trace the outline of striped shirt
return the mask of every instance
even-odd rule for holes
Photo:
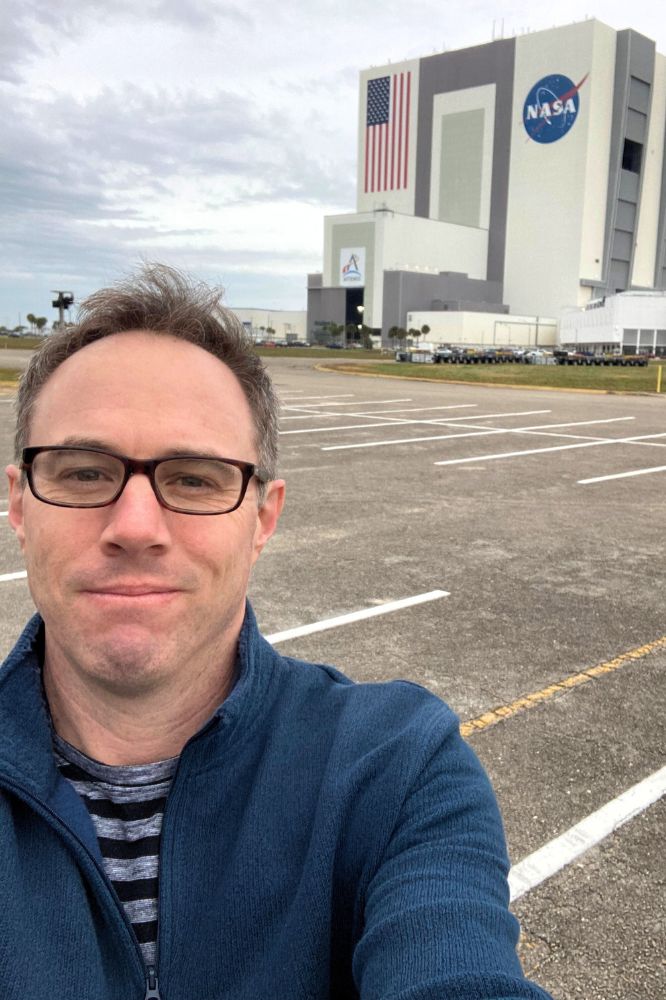
[[[88,757],[54,733],[54,754],[61,773],[73,786],[87,806],[95,828],[106,872],[123,906],[139,943],[146,965],[155,965],[156,959],[158,905],[159,847],[163,814],[170,785],[178,762],[178,757],[150,764],[118,766],[105,765]]]

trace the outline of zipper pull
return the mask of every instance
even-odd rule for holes
[[[149,966],[147,969],[147,985],[144,1000],[161,1000],[161,994],[160,996],[157,974],[154,966]]]

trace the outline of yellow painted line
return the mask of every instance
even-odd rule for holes
[[[666,648],[666,635],[651,642],[627,651],[612,659],[565,678],[537,691],[521,697],[506,705],[498,707],[476,718],[463,723],[460,725],[461,734],[466,737],[497,724],[503,720],[551,699],[581,685],[611,673],[630,663],[638,661],[656,650]]]

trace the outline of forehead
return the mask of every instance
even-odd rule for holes
[[[31,424],[29,444],[49,444],[77,434],[87,437],[94,436],[118,448],[132,448],[131,454],[147,456],[146,448],[157,448],[202,446],[218,450],[236,443],[245,448],[254,445],[254,425],[250,408],[238,379],[222,361],[198,346],[171,336],[144,331],[129,331],[109,336],[84,347],[61,364],[47,380],[36,399]]]

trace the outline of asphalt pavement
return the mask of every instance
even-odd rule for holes
[[[285,654],[332,663],[356,679],[380,681],[404,677],[423,684],[449,702],[471,729],[470,742],[491,774],[502,807],[513,863],[521,861],[663,768],[666,649],[664,526],[666,519],[666,399],[489,388],[347,376],[316,371],[308,358],[280,358],[268,362],[283,401],[281,470],[287,482],[287,502],[281,525],[255,569],[250,593],[262,629],[268,634],[316,623],[318,631],[279,642]],[[666,995],[663,844],[666,813],[662,798],[514,903],[523,928],[521,954],[527,971],[559,1000],[653,1000]],[[1,581],[0,656],[10,647],[32,607],[24,579]],[[6,519],[0,516],[0,578],[21,569],[21,560]],[[0,459],[11,457],[11,408],[8,391],[0,396]],[[359,619],[325,628],[320,624],[355,611]],[[6,487],[0,487],[0,512],[6,509]],[[375,614],[402,599],[407,606]]]

